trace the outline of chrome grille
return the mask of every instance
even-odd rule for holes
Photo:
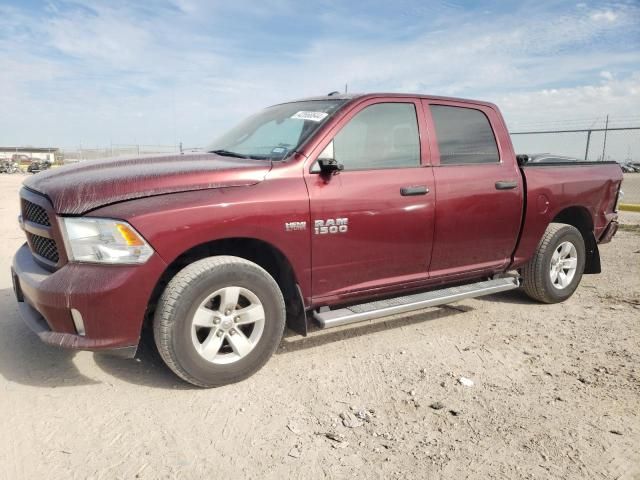
[[[59,255],[56,243],[54,240],[44,237],[36,235],[31,233],[27,233],[33,252],[43,258],[55,264],[57,264],[59,260]]]
[[[45,226],[51,226],[49,216],[44,208],[38,205],[23,199],[23,210],[22,214],[25,221],[30,221],[37,224]]]

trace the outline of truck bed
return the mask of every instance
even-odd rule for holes
[[[526,191],[523,226],[514,256],[513,267],[518,267],[530,258],[548,224],[568,211],[577,212],[584,218],[585,228],[591,227],[596,243],[600,241],[607,226],[617,216],[613,207],[622,178],[622,173],[616,162],[551,162],[547,163],[525,163],[519,167],[524,179]]]

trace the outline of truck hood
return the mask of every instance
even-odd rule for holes
[[[24,182],[25,187],[48,197],[58,214],[81,214],[99,207],[126,200],[156,195],[197,190],[253,185],[263,180],[272,166],[268,161],[231,158],[209,153],[137,157],[86,161],[38,173]]]

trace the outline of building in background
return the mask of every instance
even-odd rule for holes
[[[52,164],[56,163],[60,164],[63,163],[63,156],[59,149],[55,147],[12,147],[0,146],[0,159],[12,159],[22,165],[29,165],[32,160],[46,161]]]

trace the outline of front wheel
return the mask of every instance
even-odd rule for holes
[[[215,387],[243,380],[257,371],[266,363],[277,347],[282,337],[285,323],[285,307],[282,294],[275,280],[261,267],[242,258],[229,256],[215,256],[196,261],[177,273],[167,286],[160,299],[154,318],[154,338],[160,354],[167,365],[181,378],[194,385],[204,387]]]
[[[572,295],[580,282],[585,266],[585,247],[583,238],[579,230],[569,224],[551,223],[547,228],[541,240],[533,257],[522,269],[523,287],[526,294],[533,299],[546,303],[556,303],[564,301]]]

